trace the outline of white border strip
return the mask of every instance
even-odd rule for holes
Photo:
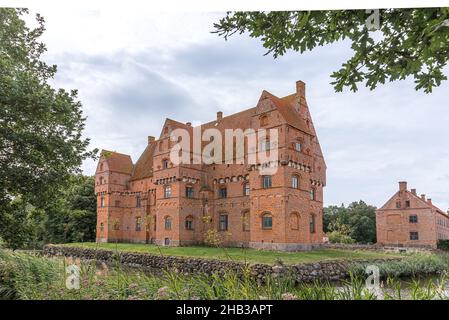
[[[213,0],[166,0],[157,2],[129,0],[128,1],[84,0],[15,0],[0,0],[0,7],[26,7],[34,9],[45,8],[74,8],[97,9],[120,8],[124,10],[137,10],[144,8],[149,11],[190,11],[203,12],[226,11],[256,11],[295,10],[321,10],[344,9],[366,9],[397,8],[449,7],[449,0],[379,0],[375,1],[371,0],[341,0],[337,1],[333,0],[303,1],[299,0],[223,0],[219,1]]]

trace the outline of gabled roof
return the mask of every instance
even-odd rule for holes
[[[131,180],[136,180],[154,176],[153,175],[153,156],[156,145],[156,142],[152,142],[147,145],[147,146],[142,154],[139,158],[134,167],[132,174]]]
[[[131,174],[131,173],[133,169],[133,165],[131,157],[128,155],[120,153],[114,151],[102,150],[101,155],[105,160],[108,166],[109,171],[119,172],[120,173]]]
[[[186,130],[192,129],[192,127],[187,125],[187,124],[181,122],[168,118],[167,117],[162,128],[161,135],[160,133],[160,137],[161,139],[164,135],[164,133],[165,127],[170,126],[170,127],[188,129]]]
[[[427,208],[429,209],[433,209],[439,213],[444,215],[444,216],[448,217],[449,215],[439,208],[432,203],[428,203],[430,202],[424,200],[419,196],[418,195],[413,193],[408,190],[405,190],[406,193],[412,197],[416,199],[421,203]],[[382,207],[377,210],[382,210],[386,209],[387,205],[398,196],[400,191],[397,191]]]
[[[293,127],[299,130],[311,135],[315,135],[311,129],[307,125],[305,121],[301,116],[296,110],[293,105],[295,94],[291,95],[281,98],[279,98],[267,91],[265,91],[262,93],[271,100],[274,104],[286,122]]]

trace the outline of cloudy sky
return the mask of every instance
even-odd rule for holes
[[[317,49],[307,54],[290,53],[276,60],[267,55],[258,40],[238,35],[226,42],[211,32],[213,23],[224,13],[157,13],[136,8],[54,9],[49,7],[37,10],[45,17],[47,30],[43,39],[48,46],[47,61],[58,65],[58,74],[54,81],[55,86],[78,89],[87,119],[86,136],[91,138],[91,146],[130,154],[135,162],[146,145],[148,135],[158,136],[165,117],[196,124],[213,120],[218,109],[227,115],[256,105],[261,92],[265,89],[280,97],[294,92],[296,80],[304,80],[307,86],[306,94],[328,167],[328,179],[325,194],[325,204],[345,204],[361,199],[379,207],[396,191],[398,180],[407,180],[410,188],[417,188],[419,193],[425,193],[445,211],[449,206],[449,112],[447,96],[449,81],[430,94],[415,92],[412,80],[388,84],[373,91],[362,88],[357,92],[334,93],[329,76],[352,54],[347,42]],[[94,174],[95,163],[87,160],[83,166],[85,174]]]

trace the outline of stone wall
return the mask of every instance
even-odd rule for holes
[[[209,274],[215,273],[222,274],[227,271],[233,271],[240,274],[245,267],[249,267],[249,272],[255,277],[261,281],[269,276],[278,277],[284,275],[288,275],[294,278],[298,282],[310,282],[316,280],[323,280],[336,281],[348,277],[348,271],[351,265],[355,263],[366,263],[372,264],[385,262],[388,259],[382,259],[366,261],[361,260],[347,261],[330,261],[292,265],[250,264],[246,266],[241,262],[237,262],[221,260],[205,259],[182,257],[165,256],[142,253],[120,252],[109,250],[74,247],[51,245],[44,246],[44,255],[51,256],[61,256],[79,258],[83,260],[92,260],[99,261],[111,264],[118,261],[124,266],[140,268],[160,274],[164,270],[171,270],[175,269],[179,272],[186,274],[202,273]]]

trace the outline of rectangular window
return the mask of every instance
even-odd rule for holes
[[[396,208],[399,208],[397,209],[401,208],[401,203],[402,202],[398,201],[396,203]]]
[[[164,159],[162,165],[163,163],[163,169],[167,169],[169,164],[168,160],[166,159]]]
[[[136,220],[136,225],[135,230],[137,231],[141,231],[142,221],[142,220],[139,216]]]
[[[136,207],[141,207],[141,198],[142,197],[138,196],[136,198]]]
[[[104,197],[101,197],[100,200],[100,207],[105,207],[105,201]]]
[[[270,150],[270,142],[267,138],[267,140],[262,141],[260,147],[260,151],[262,152]]]
[[[314,225],[316,225],[315,220],[315,215],[310,215],[310,216],[309,220],[310,218],[309,224],[310,222],[310,233],[315,233],[316,226]]]
[[[408,199],[405,203],[405,207],[408,208],[410,208],[410,202]]]
[[[164,191],[164,198],[170,198],[172,194],[171,186],[170,185],[166,185],[168,186],[165,186]]]
[[[272,176],[268,175],[264,175],[262,179],[263,179],[263,188],[271,188],[272,186]]]
[[[193,230],[193,221],[191,219],[187,219],[185,222],[185,226],[186,230]]]
[[[228,215],[220,215],[219,218],[219,230],[222,231],[227,231],[228,229]]]
[[[297,176],[292,176],[292,188],[298,189],[297,188],[299,187],[298,178]]]
[[[266,230],[271,230],[272,228],[272,217],[269,215],[264,215],[262,219],[262,228]]]
[[[418,232],[410,232],[410,240],[419,240],[419,236]]]
[[[310,191],[310,196],[311,200],[315,201],[316,199],[316,191],[313,187]]]
[[[409,218],[409,222],[412,223],[416,223],[418,222],[418,218],[417,215],[410,215]]]
[[[166,218],[165,221],[165,229],[167,230],[171,230],[172,226],[172,222],[171,218]]]
[[[245,196],[249,196],[250,192],[250,188],[249,183],[246,183],[244,186],[244,194]]]
[[[193,187],[189,186],[187,187],[186,188],[186,198],[193,198],[194,196],[194,192]]]
[[[301,143],[300,142],[296,142],[295,145],[295,150],[299,152],[301,151]]]
[[[222,198],[227,198],[227,188],[223,187],[219,189],[219,197]]]

